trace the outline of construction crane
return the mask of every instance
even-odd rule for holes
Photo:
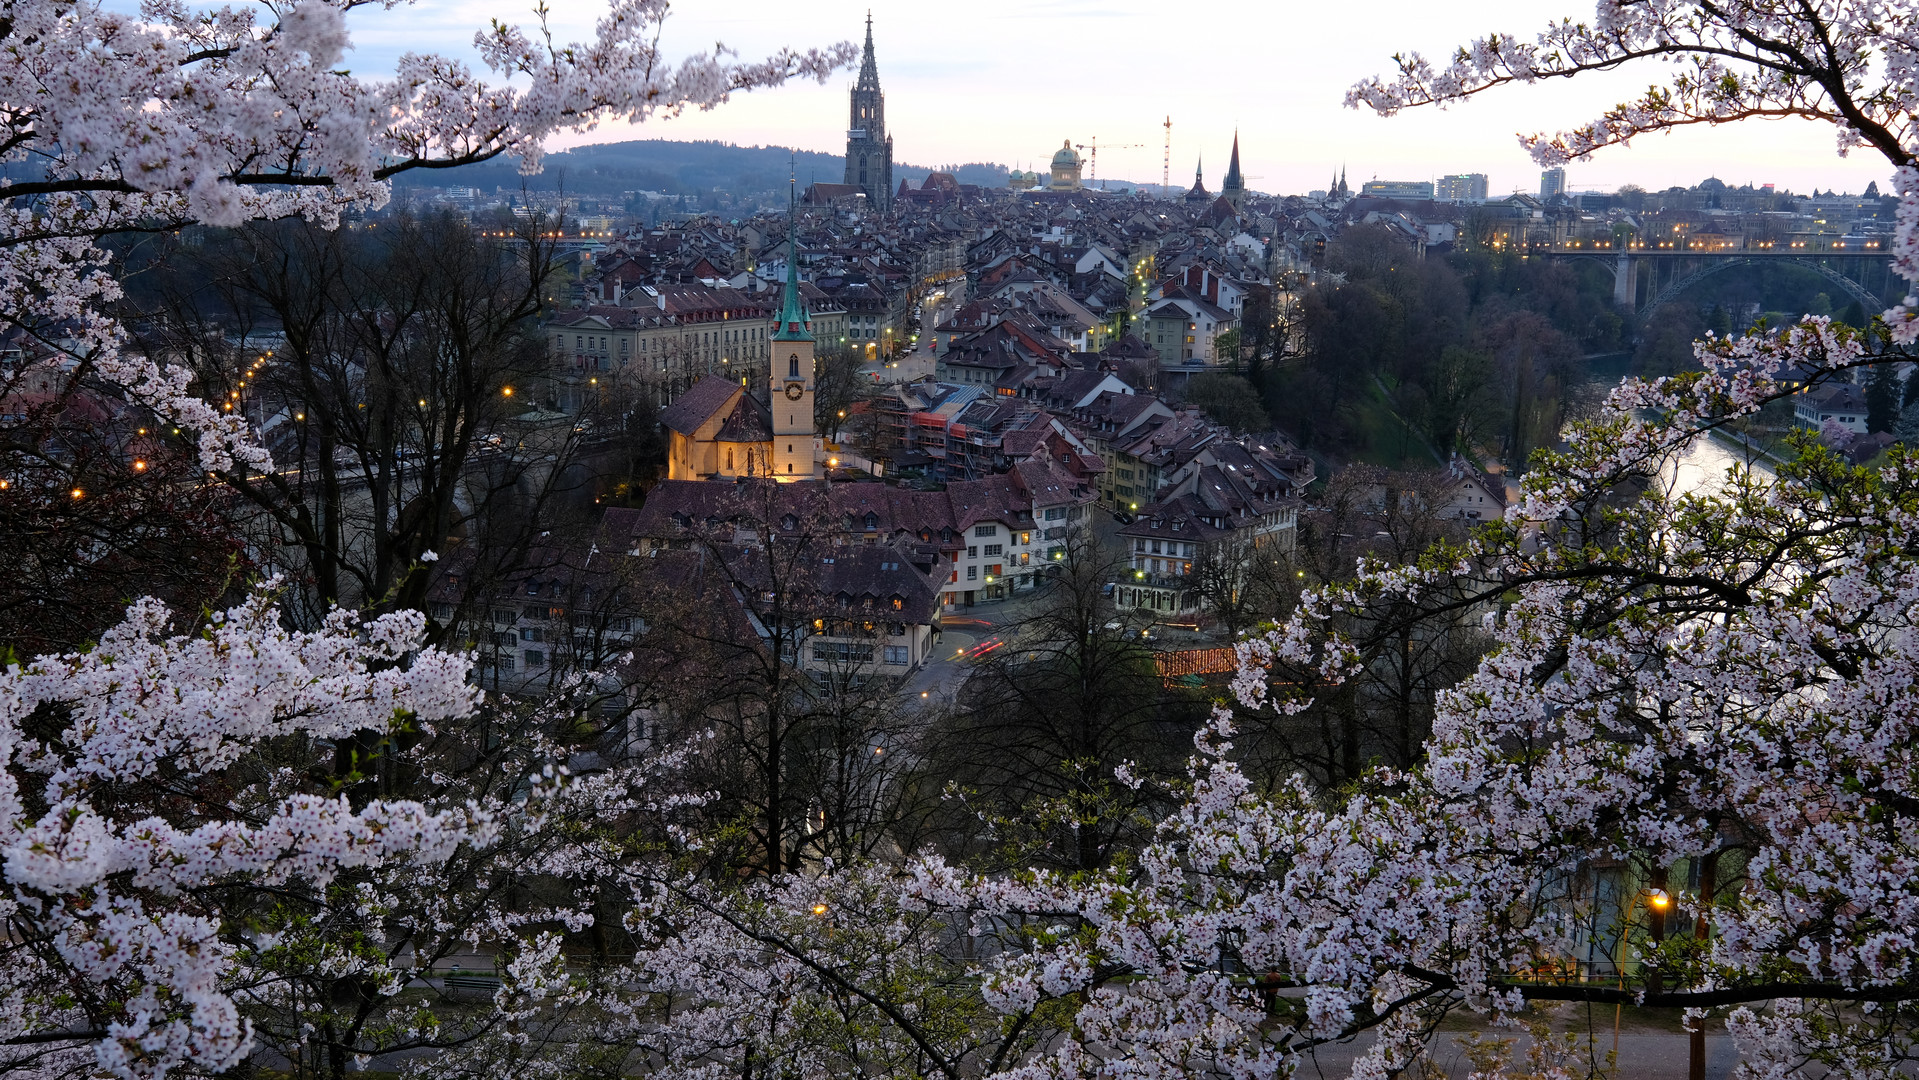
[[[1162,183],[1161,197],[1165,197],[1170,191],[1170,155],[1172,122],[1169,114],[1164,121],[1165,135],[1165,151],[1163,160]]]
[[[1097,154],[1099,147],[1097,137],[1093,137],[1089,144],[1074,144],[1077,149],[1089,151],[1090,177],[1091,182],[1097,183]],[[1114,145],[1108,144],[1108,149],[1121,149],[1144,148],[1144,144],[1134,144]]]

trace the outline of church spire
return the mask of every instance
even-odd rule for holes
[[[872,28],[872,16],[869,8],[866,19],[866,34],[861,69],[857,85],[857,89],[875,91],[880,90]]]
[[[1242,186],[1238,135],[1236,130],[1233,142],[1230,163],[1223,182],[1223,187],[1228,190]]]
[[[813,341],[810,331],[810,317],[800,293],[798,276],[796,176],[790,180],[789,206],[789,250],[787,262],[787,272],[776,330],[771,340],[790,341]]]

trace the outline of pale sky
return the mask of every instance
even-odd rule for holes
[[[1388,71],[1393,52],[1419,50],[1438,60],[1477,35],[1494,30],[1532,34],[1551,16],[1590,16],[1592,7],[1577,0],[1486,0],[1470,5],[1420,0],[1375,0],[1357,5],[1276,0],[1185,4],[1131,0],[871,0],[879,68],[898,160],[924,166],[984,160],[1043,170],[1063,140],[1101,143],[1098,172],[1106,178],[1159,181],[1167,115],[1172,116],[1172,178],[1189,185],[1197,156],[1205,156],[1207,188],[1217,190],[1236,127],[1249,188],[1287,194],[1321,187],[1342,162],[1355,189],[1367,178],[1421,180],[1451,172],[1486,172],[1493,194],[1537,189],[1539,170],[1517,146],[1515,132],[1559,129],[1585,120],[1663,74],[1651,66],[1580,83],[1511,88],[1446,111],[1416,110],[1389,120],[1343,107],[1344,91],[1357,78]],[[1717,176],[1727,182],[1858,191],[1875,178],[1884,189],[1891,170],[1875,153],[1840,159],[1830,129],[1802,121],[1770,121],[1651,137],[1568,168],[1571,189],[1609,190],[1629,181],[1653,189]],[[823,87],[809,82],[740,96],[717,110],[637,127],[612,126],[558,141],[556,146],[641,138],[705,139],[843,152],[850,70]],[[666,26],[662,44],[670,55],[709,47],[718,40],[754,59],[783,45],[806,46],[861,39],[868,0],[680,0]],[[355,48],[346,63],[367,76],[386,69],[404,48],[471,56],[471,34],[493,17],[530,23],[531,0],[417,0],[412,7],[358,9],[351,22]],[[584,40],[602,8],[589,0],[550,0],[558,39]]]

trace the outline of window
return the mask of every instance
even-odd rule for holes
[[[1032,542],[1030,532],[1023,532],[1019,534],[1018,544],[1027,545]]]
[[[875,654],[873,645],[844,642],[815,642],[813,648],[815,660],[822,661],[851,662],[870,662]]]
[[[975,537],[991,537],[997,535],[997,526],[984,524],[976,526],[974,533]]]
[[[1003,545],[999,544],[990,544],[984,546],[984,554],[988,557],[993,557],[1003,555]]]
[[[538,596],[540,593],[540,583],[538,579],[529,579],[526,586],[528,596]]]
[[[1044,513],[1044,519],[1048,521],[1054,521],[1063,519],[1066,515],[1065,508],[1056,507],[1048,508]],[[1132,477],[1130,471],[1122,470],[1122,474],[1128,478]]]
[[[512,630],[498,631],[490,635],[490,643],[496,646],[512,647],[518,639]]]
[[[499,671],[509,673],[515,671],[516,665],[515,657],[510,656],[502,656],[490,661],[497,667]]]
[[[491,615],[492,620],[497,623],[513,623],[518,616],[518,612],[510,608],[497,608],[492,610]]]
[[[909,663],[909,649],[905,646],[897,646],[889,645],[884,647],[884,660],[887,665],[903,666]]]
[[[529,669],[546,665],[546,657],[543,650],[526,650],[523,655],[525,664]]]
[[[966,569],[966,579],[969,581],[977,580],[978,570],[978,566],[968,566]]]
[[[1160,554],[1162,550],[1161,541],[1154,539],[1151,543],[1150,549],[1153,554]]]
[[[543,629],[538,627],[520,628],[519,637],[522,642],[538,643],[543,641]]]
[[[1002,576],[1002,564],[989,564],[986,569],[989,577]]]
[[[978,557],[979,550],[977,546],[969,546],[966,550],[966,557],[970,559]]]
[[[789,355],[789,378],[800,378],[799,359],[796,353]]]
[[[451,618],[453,614],[453,606],[448,603],[436,603],[430,604],[430,613],[434,619],[443,620]]]

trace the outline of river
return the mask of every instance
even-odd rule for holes
[[[1674,493],[1689,492],[1704,494],[1716,491],[1724,484],[1728,471],[1736,465],[1747,465],[1769,475],[1773,472],[1771,461],[1756,451],[1743,451],[1721,438],[1702,436],[1694,441],[1684,454],[1667,463],[1661,472],[1673,486]]]

